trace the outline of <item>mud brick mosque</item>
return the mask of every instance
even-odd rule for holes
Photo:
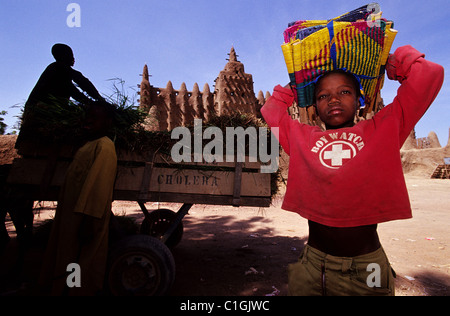
[[[205,84],[201,92],[198,83],[194,84],[192,91],[187,90],[185,83],[182,84],[179,90],[175,90],[170,80],[165,88],[155,87],[150,84],[149,79],[148,67],[145,65],[143,71],[139,94],[140,96],[139,104],[140,108],[149,113],[149,118],[146,125],[148,129],[161,131],[172,130],[176,127],[181,126],[192,125],[195,118],[207,121],[214,114],[219,116],[228,114],[235,111],[239,111],[259,115],[259,110],[265,102],[265,98],[261,90],[256,98],[253,86],[253,78],[251,74],[245,73],[244,65],[238,60],[234,49],[232,46],[229,56],[228,62],[215,80],[214,91],[211,92],[209,85]],[[266,98],[270,96],[267,92]]]

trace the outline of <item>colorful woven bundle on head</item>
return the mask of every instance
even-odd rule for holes
[[[330,20],[304,20],[291,23],[284,33],[285,43],[281,45],[290,78],[290,85],[297,94],[298,106],[307,107],[313,104],[313,96],[315,83],[322,74],[335,69],[343,69],[353,74],[359,79],[364,100],[363,106],[373,108],[377,94],[383,86],[385,67],[391,47],[397,32],[392,27],[394,23],[381,18],[381,13],[377,4],[372,3]]]

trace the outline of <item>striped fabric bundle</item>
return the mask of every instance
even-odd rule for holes
[[[393,22],[382,19],[378,4],[372,3],[330,20],[305,20],[291,23],[284,33],[285,43],[281,45],[290,78],[290,85],[297,94],[298,106],[307,107],[313,104],[313,95],[315,83],[322,74],[335,69],[343,69],[355,75],[360,80],[363,99],[362,105],[372,109],[376,100],[377,94],[383,86],[385,67],[397,31],[392,28]]]

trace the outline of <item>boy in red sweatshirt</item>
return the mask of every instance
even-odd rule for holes
[[[294,103],[294,95],[289,88],[275,87],[273,95],[260,110],[269,126],[279,128],[279,142],[290,157],[288,184],[282,207],[286,210],[296,212],[308,220],[309,226],[308,242],[298,263],[289,266],[289,290],[291,295],[394,295],[393,272],[379,241],[376,224],[388,221],[411,218],[411,208],[402,169],[400,150],[408,135],[436,97],[443,83],[444,72],[441,66],[424,59],[424,55],[410,46],[399,47],[390,57],[387,66],[388,79],[400,81],[401,85],[393,102],[381,110],[371,119],[354,124],[354,119],[359,107],[359,85],[354,76],[343,71],[334,71],[323,76],[317,81],[315,89],[315,106],[319,116],[326,126],[326,131],[316,126],[310,126],[291,119],[286,109]]]

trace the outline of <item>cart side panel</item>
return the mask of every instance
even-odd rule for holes
[[[191,169],[161,168],[153,168],[152,171],[149,189],[150,192],[160,192],[190,194],[217,195],[233,195],[234,183],[234,171],[226,171]],[[270,174],[247,172],[242,172],[241,189],[241,196],[270,197],[271,193],[270,182]],[[145,167],[120,167],[119,165],[115,189],[122,191],[140,191]]]

